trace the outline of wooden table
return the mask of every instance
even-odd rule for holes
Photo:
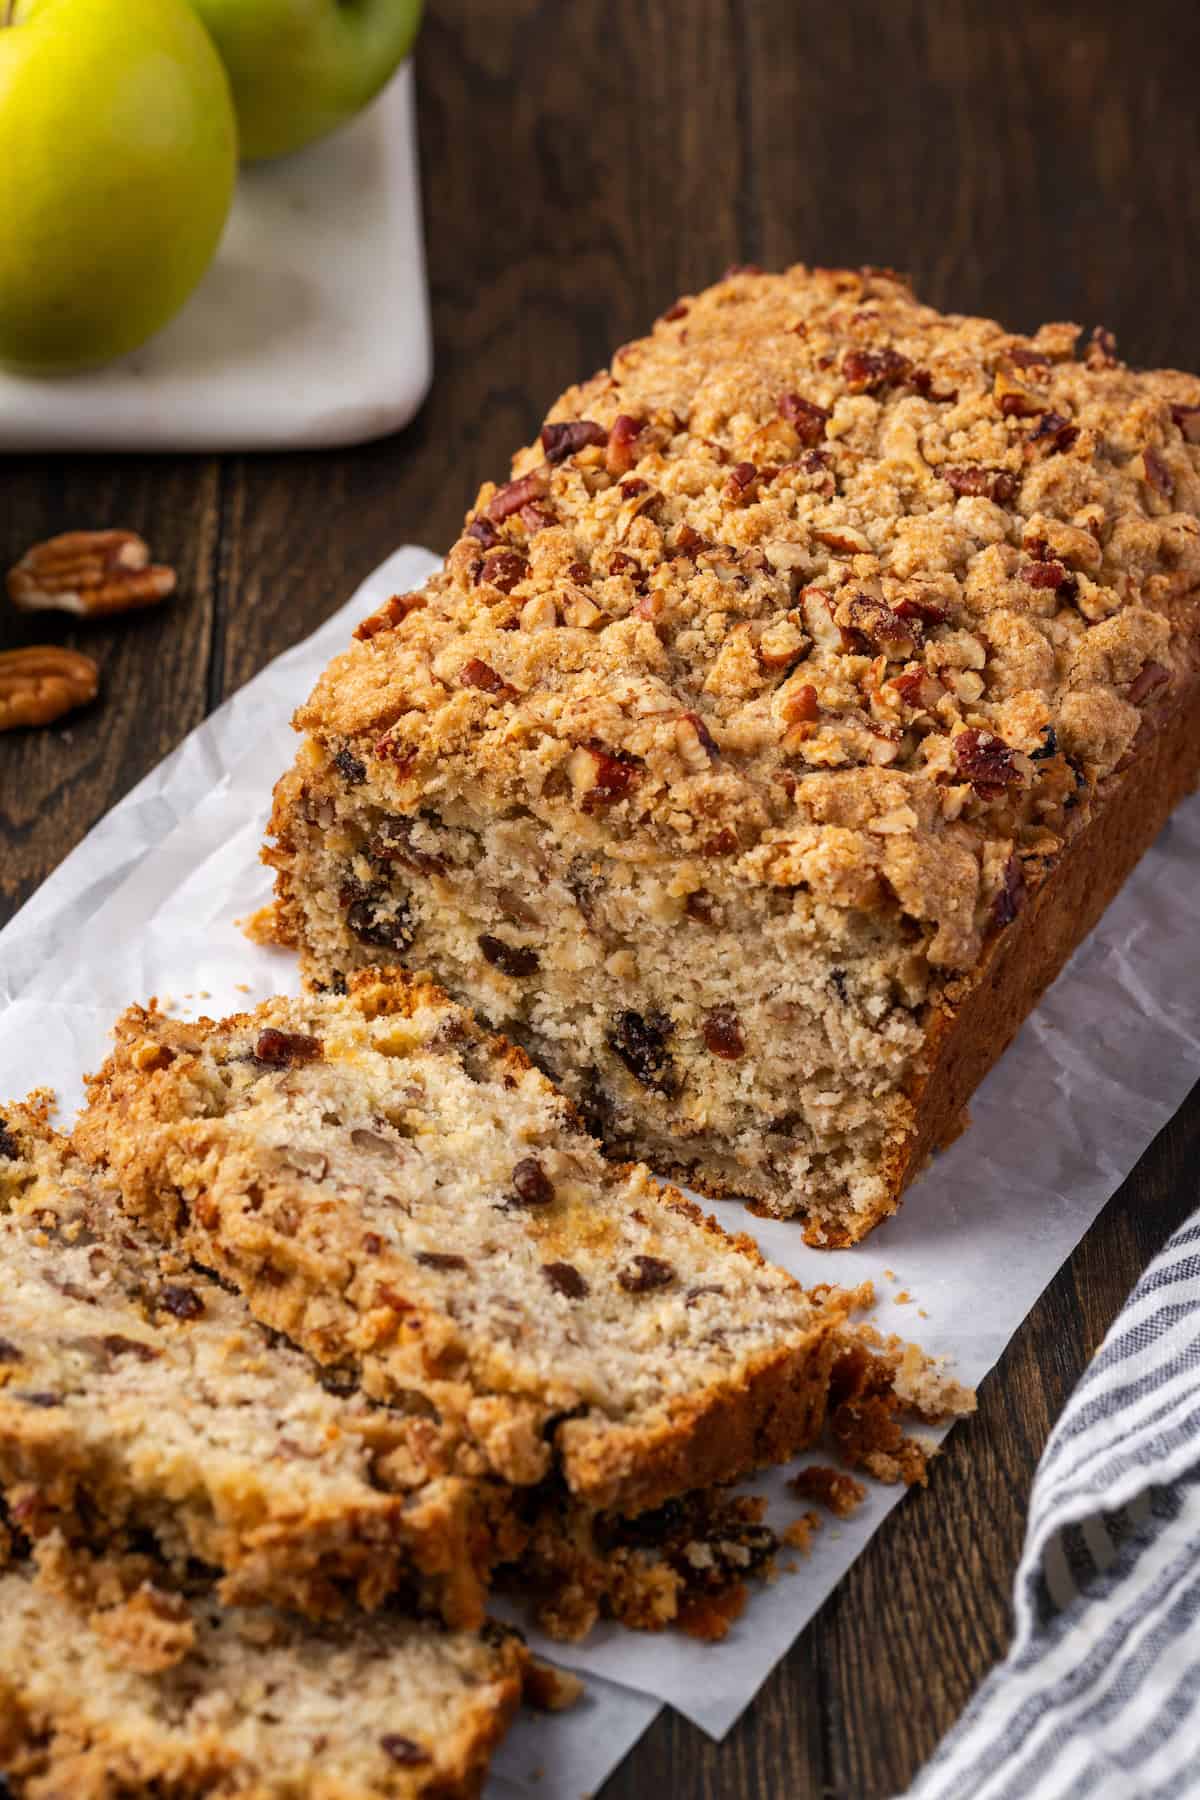
[[[0,918],[13,911],[104,811],[226,695],[323,618],[397,542],[447,546],[480,479],[500,475],[560,387],[595,368],[683,290],[704,283],[731,261],[891,264],[911,270],[929,300],[1030,328],[1046,317],[1106,323],[1133,362],[1200,366],[1194,274],[1200,221],[1199,14],[1193,9],[1095,0],[804,5],[792,0],[432,0],[419,54],[421,134],[438,377],[426,408],[404,434],[355,450],[265,457],[58,459],[0,465],[0,554],[6,567],[33,541],[67,528],[130,525],[179,569],[179,597],[167,610],[80,631],[3,614],[3,643],[59,640],[86,647],[102,663],[103,701],[62,728],[0,738]],[[1195,1201],[1200,1105],[1194,1092],[1048,1291],[983,1389],[978,1420],[955,1434],[926,1491],[909,1495],[722,1747],[664,1715],[604,1791],[604,1798],[880,1796],[904,1787],[1008,1641],[1010,1588],[1032,1471],[1050,1425],[1146,1259]]]

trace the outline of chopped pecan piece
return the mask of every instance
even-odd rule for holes
[[[621,481],[619,485],[622,496],[627,499],[633,498],[647,493],[650,485],[643,479],[636,477],[630,477]]]
[[[819,716],[818,694],[814,686],[806,683],[788,690],[781,706],[781,715],[785,723],[791,725],[804,722],[815,722]]]
[[[898,617],[904,619],[916,619],[927,625],[933,625],[945,622],[948,616],[947,610],[941,602],[922,596],[909,596],[895,603],[893,610]]]
[[[516,691],[490,665],[478,658],[471,658],[464,665],[460,672],[460,681],[462,686],[484,691],[499,698],[508,699],[514,697]]]
[[[582,1299],[589,1293],[589,1286],[586,1280],[574,1266],[563,1260],[542,1264],[542,1272],[552,1290],[570,1299]]]
[[[949,389],[939,392],[933,392],[934,377],[932,371],[924,368],[915,368],[910,376],[911,384],[922,397],[933,403],[951,404],[957,401],[959,396],[957,389]]]
[[[1118,366],[1117,341],[1114,333],[1098,324],[1092,331],[1088,340],[1084,358],[1086,365],[1093,370],[1111,369]]]
[[[549,471],[545,464],[527,474],[499,488],[488,503],[486,513],[489,520],[498,524],[530,502],[544,499],[549,491]]]
[[[846,353],[842,361],[842,373],[852,393],[875,393],[888,386],[901,384],[909,378],[913,366],[909,358],[889,347],[879,350],[855,350]]]
[[[288,1032],[268,1027],[259,1034],[254,1053],[256,1060],[270,1066],[283,1067],[322,1059],[323,1047],[320,1038],[309,1034]]]
[[[636,1294],[650,1291],[667,1286],[676,1278],[673,1265],[664,1259],[649,1254],[639,1254],[634,1256],[630,1264],[618,1272],[617,1281],[625,1291]]]
[[[1010,370],[1002,366],[995,373],[993,394],[1002,415],[1006,417],[1032,417],[1047,411],[1045,400],[1027,386],[1017,380]]]
[[[1040,443],[1044,440],[1043,448],[1049,453],[1064,453],[1072,448],[1079,436],[1079,428],[1069,422],[1065,416],[1054,411],[1048,411],[1043,414],[1031,435],[1031,441]]]
[[[486,549],[494,548],[503,541],[502,535],[485,515],[480,515],[472,520],[466,527],[466,534],[478,541]]]
[[[1035,762],[1049,759],[1058,754],[1058,742],[1057,733],[1053,725],[1048,724],[1041,728],[1042,743],[1037,749],[1029,752],[1030,760]]]
[[[1020,571],[1021,579],[1033,588],[1062,590],[1069,589],[1075,585],[1075,576],[1058,560],[1042,560],[1032,562],[1023,566]]]
[[[452,1271],[465,1269],[468,1265],[466,1258],[460,1254],[455,1253],[428,1251],[417,1251],[415,1255],[415,1261],[424,1266],[440,1271]]]
[[[1017,482],[1016,476],[1007,470],[993,469],[978,465],[943,466],[940,470],[941,476],[958,496],[981,496],[1000,504],[1007,504],[1015,494]]]
[[[504,593],[510,593],[529,573],[529,563],[514,550],[500,550],[484,559],[476,576],[476,586],[487,582]]]
[[[556,464],[590,446],[607,444],[608,434],[604,428],[594,421],[585,418],[580,420],[548,423],[541,430],[541,442],[548,462]]]
[[[737,852],[740,846],[736,833],[728,827],[723,827],[719,831],[705,839],[701,846],[702,854],[712,857],[729,855]]]
[[[1152,694],[1168,683],[1171,679],[1170,670],[1157,661],[1147,660],[1127,690],[1127,698],[1132,705],[1139,705]]]
[[[377,635],[398,625],[411,613],[425,606],[425,597],[418,593],[409,593],[391,597],[381,608],[360,622],[352,634],[358,641],[368,641]]]
[[[736,503],[747,501],[753,497],[759,478],[759,472],[754,462],[744,461],[734,466],[724,483],[723,492],[726,498]]]
[[[892,660],[904,660],[914,655],[921,640],[920,622],[913,617],[901,618],[884,602],[862,594],[854,594],[846,602],[844,614],[839,606],[836,618],[839,625],[843,622]]]
[[[801,444],[808,447],[814,447],[822,441],[830,414],[827,410],[796,393],[789,391],[781,395],[778,404],[778,410],[781,417],[793,427]]]
[[[688,305],[681,301],[673,305],[661,315],[661,322],[674,322],[687,315],[689,311]]]
[[[8,575],[8,594],[14,605],[23,610],[60,610],[92,618],[157,604],[176,590],[176,571],[165,565],[151,565],[149,548],[139,535],[123,530],[63,533],[30,549]]]
[[[31,646],[0,653],[0,730],[47,724],[94,699],[99,685],[97,664],[88,656],[57,646]]]
[[[667,1048],[667,1040],[673,1029],[671,1021],[660,1014],[654,1013],[645,1017],[636,1011],[626,1010],[617,1014],[607,1037],[608,1045],[640,1084],[668,1096],[674,1092],[677,1084],[671,1057]]]
[[[905,703],[914,708],[932,711],[947,690],[928,670],[918,668],[892,677],[887,684],[897,692]]]
[[[1004,867],[1001,885],[992,904],[991,919],[994,926],[1002,929],[1011,923],[1017,916],[1025,900],[1025,886],[1021,864],[1015,856],[1009,856]]]
[[[705,1044],[710,1053],[725,1060],[739,1060],[745,1053],[745,1039],[737,1013],[731,1005],[722,1005],[710,1011],[704,1021],[702,1032]]]
[[[1173,404],[1170,409],[1172,420],[1179,429],[1186,441],[1193,444],[1200,443],[1200,404]]]
[[[690,726],[704,751],[714,760],[720,755],[719,747],[709,728],[701,716],[693,710],[680,714],[680,722]]]
[[[971,728],[954,737],[953,744],[957,766],[964,779],[971,783],[982,798],[996,798],[1007,787],[1021,784],[1021,774],[1016,765],[1014,749],[1000,738],[987,731]]]
[[[610,576],[628,575],[635,580],[640,579],[642,572],[641,566],[637,559],[622,551],[616,551],[609,560],[608,571]]]
[[[1160,454],[1150,446],[1141,451],[1141,462],[1144,480],[1152,489],[1169,501],[1174,496],[1174,481],[1170,468]]]
[[[537,952],[526,946],[511,945],[489,934],[481,934],[477,940],[481,951],[488,962],[510,978],[525,978],[535,973],[540,965]]]
[[[637,460],[635,447],[644,425],[644,421],[622,413],[616,418],[608,436],[605,466],[610,475],[618,477],[627,473]]]
[[[551,1205],[555,1198],[555,1188],[540,1162],[531,1157],[520,1160],[513,1169],[512,1182],[516,1197],[524,1206],[541,1207]]]
[[[675,540],[676,551],[693,558],[703,551],[712,548],[711,543],[686,522],[679,526]]]
[[[642,765],[639,760],[624,752],[609,750],[597,742],[592,741],[580,747],[570,758],[569,773],[583,811],[591,813],[615,804],[626,798],[641,777]]]
[[[16,1160],[19,1155],[19,1147],[9,1127],[4,1119],[0,1117],[0,1160]]]

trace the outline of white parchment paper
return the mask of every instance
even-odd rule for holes
[[[806,1281],[876,1282],[879,1322],[951,1355],[962,1378],[978,1383],[1104,1203],[1200,1076],[1200,958],[1194,950],[1200,843],[1200,797],[1180,810],[972,1103],[973,1127],[916,1183],[901,1213],[853,1252],[824,1253],[804,1247],[794,1226],[752,1218],[733,1202],[718,1207],[730,1228],[750,1230],[766,1252]],[[80,1073],[102,1061],[111,1020],[128,1002],[155,994],[182,1013],[238,1009],[298,984],[290,957],[249,944],[235,923],[269,897],[268,875],[258,861],[272,782],[294,753],[288,717],[357,620],[392,593],[418,584],[436,564],[430,553],[407,547],[390,558],[322,629],[272,664],[199,728],[89,834],[0,936],[0,1095],[17,1097],[37,1083],[55,1086],[68,1119],[80,1100]],[[717,1737],[725,1733],[899,1498],[895,1491],[876,1489],[854,1518],[821,1532],[810,1558],[760,1593],[720,1647],[599,1626],[585,1646],[540,1646],[589,1677],[589,1700],[566,1716],[519,1721],[497,1764],[494,1793],[573,1797],[598,1788],[666,1701]],[[758,1482],[779,1525],[796,1515],[778,1470]]]

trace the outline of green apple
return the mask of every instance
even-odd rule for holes
[[[211,41],[185,0],[0,0],[0,364],[30,374],[57,374],[105,361],[140,345],[178,311],[213,257],[229,209],[237,167],[236,122],[227,77]]]
[[[229,70],[237,110],[242,156],[250,161],[293,152],[342,124],[372,100],[412,47],[419,24],[422,0],[191,0],[209,29]]]

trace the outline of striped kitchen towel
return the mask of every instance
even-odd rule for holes
[[[1157,1800],[1200,1794],[1200,1213],[1177,1232],[1140,1280],[1050,1436],[1033,1484],[1025,1547],[1016,1580],[1014,1642],[1006,1661],[991,1674],[909,1791],[909,1800]]]

